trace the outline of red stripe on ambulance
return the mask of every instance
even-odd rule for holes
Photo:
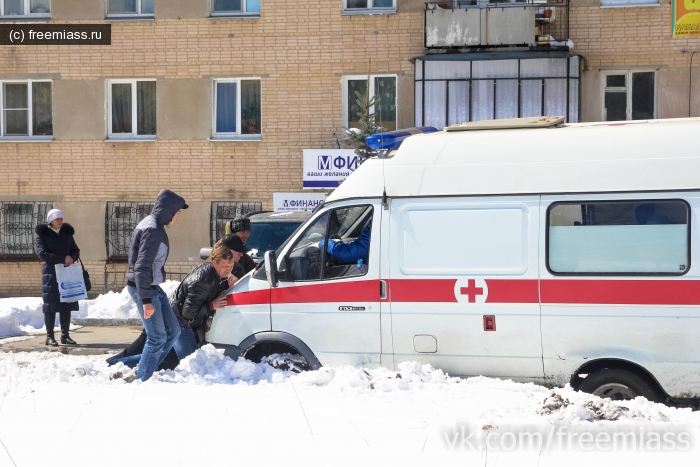
[[[333,283],[310,285],[304,285],[288,287],[280,287],[272,289],[272,301],[276,304],[303,303],[366,302],[378,302],[380,293],[379,280],[368,280],[364,281],[354,281],[339,283]]]
[[[270,304],[270,289],[264,289],[262,290],[258,290],[246,292],[240,292],[227,295],[227,306],[236,305],[249,305]]]
[[[473,292],[479,295],[487,293],[486,303],[539,303],[541,294],[541,304],[599,304],[622,305],[700,305],[700,280],[610,280],[548,279],[540,280],[539,288],[537,279],[485,279],[488,291],[476,287]],[[246,305],[269,304],[271,296],[273,303],[281,304],[302,303],[374,302],[379,301],[379,280],[367,280],[335,283],[300,285],[230,294],[227,298],[227,305]],[[456,279],[387,279],[388,293],[385,301],[409,303],[458,303],[455,293]]]
[[[641,305],[700,305],[700,281],[676,279],[671,280],[541,280],[541,299],[543,304],[598,304]]]
[[[486,303],[539,303],[538,279],[509,280],[497,279],[487,279],[486,283],[488,287],[488,295]]]
[[[442,303],[457,302],[454,292],[454,288],[456,283],[456,279],[393,279],[386,281],[389,288],[386,301],[401,302],[423,302]]]
[[[387,281],[389,289],[388,301],[397,302],[456,303],[455,288],[457,279],[394,279]],[[487,279],[488,294],[485,303],[539,303],[538,281],[534,279],[530,280],[517,280]],[[478,289],[478,294],[483,294],[483,290]]]

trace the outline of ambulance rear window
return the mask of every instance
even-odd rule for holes
[[[547,268],[554,274],[585,275],[681,275],[686,273],[690,266],[690,240],[689,208],[686,202],[679,200],[657,200],[639,201],[631,201],[556,203],[548,208],[547,225]]]

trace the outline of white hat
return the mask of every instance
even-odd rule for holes
[[[54,220],[58,218],[63,218],[63,214],[61,210],[57,209],[53,209],[48,212],[47,219],[47,221],[49,224]]]

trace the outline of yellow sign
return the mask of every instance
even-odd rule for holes
[[[700,37],[700,0],[672,0],[672,37]]]

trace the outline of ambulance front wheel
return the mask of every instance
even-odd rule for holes
[[[653,402],[662,402],[666,399],[655,386],[653,383],[633,372],[626,369],[616,368],[606,368],[595,371],[584,378],[578,388],[580,391],[589,393],[604,398],[609,398],[612,400],[630,400],[642,396]]]

